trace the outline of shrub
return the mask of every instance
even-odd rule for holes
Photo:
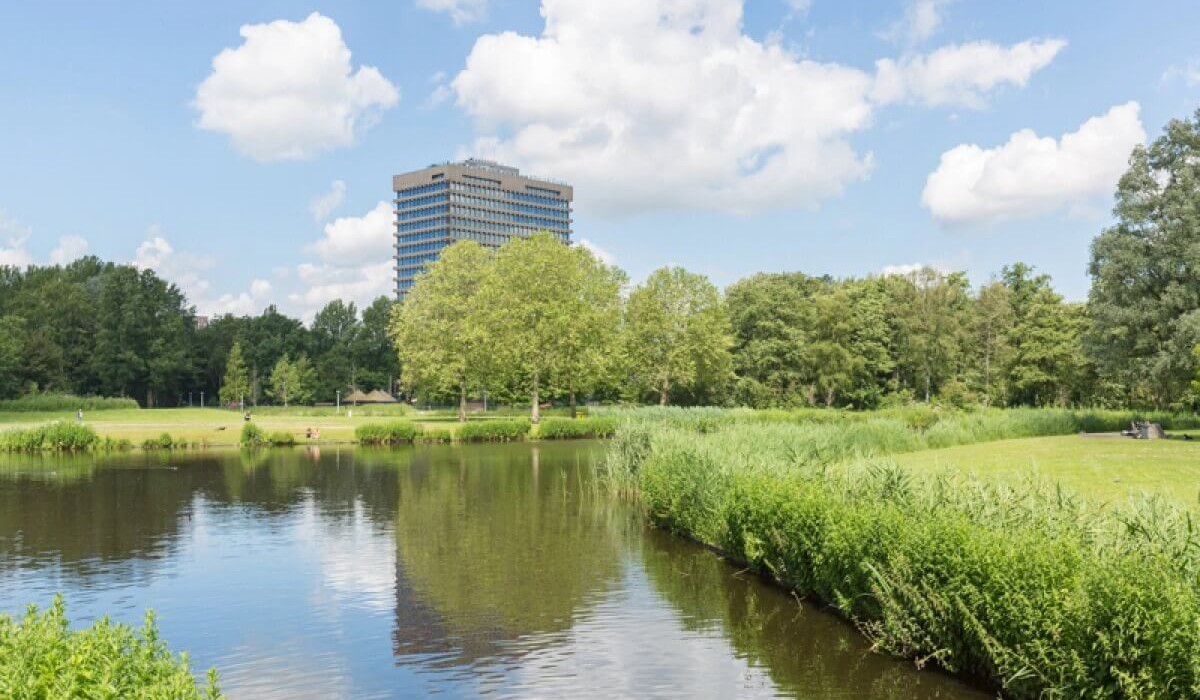
[[[81,408],[85,411],[92,411],[126,409],[138,409],[139,405],[134,399],[126,398],[94,397],[80,397],[68,394],[32,394],[15,399],[0,400],[0,411],[23,412],[35,412],[74,411]]]
[[[53,451],[83,451],[95,447],[99,442],[99,436],[90,427],[68,422],[57,422],[28,429],[11,430],[0,434],[0,450],[12,452]]]
[[[294,435],[286,431],[275,431],[266,436],[266,442],[273,446],[291,446],[296,444],[296,439]]]
[[[532,425],[528,419],[501,419],[493,420],[468,422],[461,425],[457,433],[458,439],[464,442],[507,441],[524,439],[529,433]]]
[[[889,464],[837,464],[849,453],[902,447],[922,437],[903,422],[892,419],[863,422],[870,430],[843,439],[820,425],[732,425],[710,434],[654,423],[623,423],[604,461],[611,485],[637,495],[654,523],[709,544],[799,593],[821,599],[855,621],[882,649],[991,682],[1009,697],[1167,698],[1200,696],[1200,550],[1195,545],[1193,514],[1152,498],[1129,506],[1101,508],[1045,484],[998,485],[946,473],[920,478]],[[946,441],[1077,426],[1078,416],[1065,412],[1008,416],[943,417],[928,430]]]
[[[251,422],[246,422],[243,426],[240,435],[240,444],[245,446],[259,444],[265,441],[265,434],[257,425]]]
[[[407,421],[394,421],[386,423],[368,423],[360,425],[355,428],[355,440],[364,445],[380,445],[410,443],[414,441],[420,433],[416,425]]]
[[[450,430],[440,429],[426,429],[421,432],[419,439],[423,443],[450,443],[453,439],[453,434]]]
[[[153,613],[148,612],[143,627],[138,631],[128,625],[111,623],[106,617],[84,630],[70,631],[62,596],[58,595],[47,610],[41,612],[31,605],[22,619],[17,620],[0,613],[0,698],[102,697],[107,698],[176,698],[180,700],[217,700],[223,697],[218,688],[215,670],[209,670],[207,686],[203,691],[198,688],[185,655],[174,656],[159,637]]]
[[[560,418],[545,418],[538,425],[538,438],[550,440],[557,439],[602,438],[611,437],[617,431],[618,421],[615,417],[593,417],[580,419]]]

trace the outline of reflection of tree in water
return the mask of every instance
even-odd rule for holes
[[[659,531],[649,530],[643,548],[644,567],[659,594],[679,612],[683,625],[690,630],[721,633],[743,659],[766,670],[780,689],[804,698],[840,697],[889,699],[928,698],[989,698],[937,672],[915,673],[906,663],[872,652],[868,641],[846,622],[798,601],[748,572],[738,573],[737,569],[704,548]]]
[[[446,666],[521,653],[514,643],[537,644],[534,638],[568,631],[579,613],[617,584],[620,575],[619,540],[611,530],[619,525],[607,503],[587,492],[592,473],[591,446],[566,444],[538,446],[518,445],[424,450],[401,475],[396,531],[397,545],[395,654],[446,654]]]
[[[353,517],[355,503],[361,505],[369,519],[384,528],[395,514],[397,464],[411,458],[411,451],[389,454],[386,460],[355,460],[353,450],[325,450],[318,458],[303,450],[263,450],[250,454],[225,450],[191,453],[149,452],[108,455],[28,456],[0,461],[0,569],[24,566],[42,567],[50,560],[61,566],[64,575],[84,578],[120,574],[124,580],[139,580],[154,573],[154,564],[173,553],[195,507],[243,509],[251,517],[288,517],[301,503],[311,500],[322,517],[330,521]]]

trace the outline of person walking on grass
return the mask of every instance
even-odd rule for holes
[[[83,413],[83,408],[78,408],[76,413],[77,423],[83,424],[84,420]]]

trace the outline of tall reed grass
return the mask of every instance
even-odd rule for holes
[[[986,681],[1014,698],[1200,698],[1200,536],[1191,513],[1154,498],[1106,509],[1040,482],[1000,486],[949,473],[921,478],[880,462],[851,462],[848,457],[877,455],[927,445],[1076,428],[1078,416],[1017,414],[1007,418],[940,419],[923,432],[894,417],[830,425],[730,423],[710,432],[680,427],[677,423],[627,420],[610,446],[605,467],[610,486],[638,496],[654,523],[713,546],[798,593],[824,601],[854,621],[883,650]]]
[[[89,427],[73,423],[57,422],[31,428],[6,431],[0,434],[0,451],[13,452],[32,452],[45,451],[70,452],[87,450],[100,446],[110,446],[110,441],[102,442],[96,432]]]

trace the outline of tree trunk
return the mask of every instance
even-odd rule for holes
[[[540,423],[540,409],[539,386],[539,377],[536,370],[533,375],[533,379],[531,397],[532,397],[531,418],[531,422],[535,424]]]
[[[465,384],[460,385],[460,399],[458,409],[458,421],[461,423],[466,421],[466,406],[467,400]]]
[[[577,416],[577,405],[576,392],[572,389],[569,394],[570,412],[570,417],[574,420]]]
[[[669,378],[664,378],[662,386],[660,389],[660,406],[664,406],[667,405],[669,394]]]

